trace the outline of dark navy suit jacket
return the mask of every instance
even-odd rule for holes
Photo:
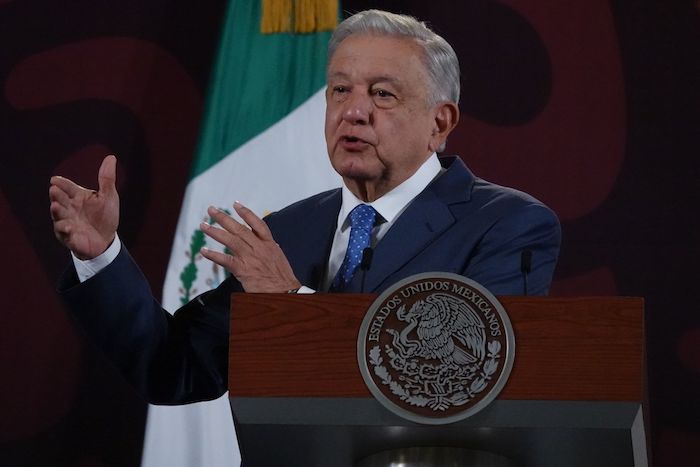
[[[415,198],[375,248],[371,267],[365,274],[364,291],[378,293],[399,280],[419,272],[442,271],[464,275],[480,283],[497,295],[518,295],[523,293],[522,251],[532,251],[531,271],[528,276],[528,293],[535,295],[547,294],[560,246],[560,230],[557,218],[551,210],[529,195],[475,178],[459,158],[446,158],[441,161],[446,170]],[[191,402],[218,397],[226,390],[230,293],[243,290],[236,278],[229,278],[216,289],[200,295],[172,316],[161,308],[140,271],[123,247],[116,260],[95,276],[80,285],[72,268],[62,278],[59,287],[62,297],[85,330],[146,399],[153,403],[172,404]],[[298,202],[265,218],[274,236],[285,253],[299,281],[312,288],[321,289],[341,202],[341,193],[338,188]],[[356,275],[345,292],[360,292],[360,273]]]

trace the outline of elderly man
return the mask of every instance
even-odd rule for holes
[[[329,43],[325,134],[331,164],[344,180],[344,187],[302,200],[262,220],[238,202],[233,207],[248,226],[211,207],[208,212],[220,227],[202,225],[203,232],[227,247],[230,255],[205,249],[201,253],[233,274],[216,289],[200,295],[171,316],[154,300],[145,280],[116,235],[119,199],[115,188],[116,158],[107,156],[99,171],[99,191],[87,190],[66,179],[54,176],[50,186],[51,210],[56,237],[73,252],[75,266],[61,279],[61,294],[84,327],[141,393],[154,403],[183,403],[218,397],[226,390],[229,301],[231,292],[295,292],[302,288],[314,290],[379,292],[399,280],[418,272],[445,271],[469,276],[498,295],[523,293],[523,267],[528,271],[530,293],[543,294],[548,290],[558,253],[560,234],[557,218],[549,209],[528,195],[475,178],[458,157],[439,160],[436,154],[458,122],[459,70],[456,54],[446,41],[413,18],[370,9],[350,17],[338,27]],[[360,268],[362,253],[369,247],[373,253],[371,267]]]

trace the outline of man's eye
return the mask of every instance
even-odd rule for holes
[[[334,86],[333,89],[334,93],[341,94],[348,92],[348,89],[344,86]]]
[[[381,98],[387,98],[394,97],[393,94],[385,90],[381,89],[377,89],[373,91],[373,93],[374,95]]]

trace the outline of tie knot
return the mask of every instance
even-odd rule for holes
[[[349,215],[351,227],[353,229],[359,228],[363,230],[370,231],[374,225],[376,217],[376,210],[371,206],[364,204],[360,204],[351,211]]]

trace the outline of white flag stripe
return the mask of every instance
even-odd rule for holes
[[[238,200],[259,215],[277,210],[293,202],[325,190],[340,186],[341,180],[328,161],[323,129],[325,106],[324,90],[320,90],[289,115],[192,180],[186,191],[163,291],[163,306],[172,311],[181,306],[179,302],[180,274],[190,259],[185,254],[189,249],[191,235],[206,216],[206,210],[209,205],[232,209],[233,202]],[[198,276],[197,289],[200,293],[210,287],[200,282]]]
[[[193,179],[187,187],[173,245],[170,261],[163,290],[163,306],[172,312],[181,306],[182,271],[192,261],[188,254],[192,236],[206,216],[206,208],[210,205],[230,209],[234,201],[240,201],[259,215],[279,209],[295,201],[325,190],[340,186],[341,180],[328,161],[323,129],[325,108],[324,87],[284,118]],[[240,465],[240,457],[230,412],[228,393],[217,400],[176,407],[151,406],[149,410],[142,465],[146,467],[159,467],[165,465],[178,467],[195,466],[228,467]],[[222,272],[217,276],[212,275],[212,264],[205,259],[197,259],[198,272],[196,281],[192,285],[192,296],[204,292],[224,279]],[[206,246],[215,247],[211,241]]]

